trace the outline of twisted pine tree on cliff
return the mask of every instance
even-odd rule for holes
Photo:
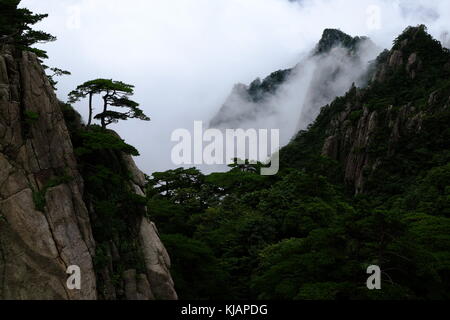
[[[89,117],[87,125],[90,126],[92,122],[93,118],[99,120],[103,129],[112,123],[116,123],[120,120],[134,119],[138,119],[146,121],[150,121],[150,118],[145,115],[143,111],[139,108],[139,104],[128,97],[134,95],[134,86],[120,81],[115,81],[107,79],[98,79],[94,80],[88,81],[80,85],[73,91],[69,95],[69,103],[73,103],[88,97],[89,101]],[[96,95],[102,95],[103,103],[103,111],[93,117],[93,97]],[[115,108],[124,108],[128,110],[125,112],[121,112],[109,109],[112,107]]]
[[[40,59],[44,59],[48,58],[46,51],[31,47],[35,44],[40,43],[52,42],[56,40],[56,38],[50,34],[42,31],[33,30],[32,26],[47,17],[47,14],[35,14],[25,8],[17,8],[21,0],[0,0],[0,48],[4,45],[11,45],[20,50],[30,51],[36,54]],[[66,75],[70,75],[70,72],[57,68],[50,68],[50,71],[54,73],[47,75],[50,83],[55,90],[57,91],[55,77]],[[44,69],[49,69],[49,66],[43,65]]]
[[[12,44],[16,46],[20,49],[24,49],[36,53],[41,58],[47,58],[46,52],[35,48],[31,48],[31,46],[37,43],[43,43],[56,40],[56,38],[50,34],[42,31],[33,30],[32,26],[48,16],[47,14],[35,14],[25,8],[17,8],[21,0],[0,0],[0,45],[7,44]]]

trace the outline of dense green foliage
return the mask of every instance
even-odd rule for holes
[[[364,196],[348,199],[323,176],[312,175],[296,170],[278,178],[262,177],[253,173],[234,172],[204,176],[194,170],[178,170],[158,176],[160,182],[164,181],[164,193],[153,193],[150,187],[149,198],[150,217],[157,222],[168,250],[174,258],[172,270],[180,297],[188,299],[233,298],[292,299],[449,298],[450,220],[448,216],[450,193],[449,183],[450,165],[432,170],[392,205],[382,206],[375,204],[371,198]],[[371,263],[383,266],[385,281],[382,292],[369,292],[364,286],[366,275],[365,270]],[[422,201],[414,203],[418,191],[422,194]],[[190,177],[180,182],[179,176]],[[245,185],[246,192],[236,186]]]
[[[89,127],[83,126],[80,115],[69,105],[61,103],[61,107],[69,130],[80,170],[84,180],[84,198],[90,210],[93,235],[96,242],[96,253],[94,261],[94,265],[97,275],[97,283],[101,299],[109,295],[108,287],[104,282],[112,280],[112,284],[117,290],[117,298],[123,299],[123,292],[117,289],[121,287],[123,272],[130,269],[136,270],[140,273],[145,273],[145,266],[139,242],[139,227],[142,217],[146,215],[146,199],[136,194],[130,183],[132,178],[124,157],[128,155],[139,155],[138,151],[132,146],[126,143],[114,132],[94,125]],[[120,258],[112,264],[112,275],[107,270],[113,244]],[[41,203],[40,194],[36,194],[37,205]]]
[[[403,68],[388,69],[384,81],[370,83],[366,89],[353,88],[345,95],[324,108],[317,119],[307,130],[300,132],[290,144],[281,151],[281,172],[275,177],[264,177],[255,172],[236,167],[229,172],[204,175],[195,169],[181,169],[155,174],[149,180],[147,193],[150,218],[156,222],[173,259],[173,273],[177,290],[182,299],[249,299],[450,299],[450,152],[449,109],[450,83],[449,52],[427,34],[425,27],[409,28],[394,42],[394,50],[402,50],[405,61],[415,52],[422,62],[414,77]],[[377,111],[379,124],[367,145],[359,151],[376,160],[378,165],[366,175],[367,185],[364,193],[355,195],[354,186],[344,182],[342,163],[322,156],[321,152],[330,125],[348,106],[352,106],[347,125],[357,127],[365,106],[370,112]],[[366,288],[367,268],[371,265],[380,265],[382,272],[382,290],[371,291]],[[392,141],[389,119],[401,119],[399,141]],[[407,130],[408,120],[421,117],[421,130]],[[375,63],[378,69],[389,57],[389,52],[383,52]],[[401,110],[409,110],[407,115],[401,115]]]
[[[50,34],[43,31],[34,30],[32,26],[49,16],[46,14],[36,14],[25,8],[19,8],[20,0],[0,0],[0,50],[5,44],[14,47],[19,52],[24,50],[32,52],[36,54],[38,58],[43,59],[48,58],[46,51],[34,47],[35,44],[51,42],[57,39]],[[54,78],[66,75],[70,75],[70,72],[59,68],[50,68],[43,64],[43,68],[52,72],[47,75],[48,79],[54,90],[57,90],[56,86],[58,82]]]
[[[19,49],[23,49],[35,52],[39,57],[46,57],[45,51],[33,48],[30,47],[37,43],[47,42],[55,40],[55,37],[42,31],[37,31],[32,28],[32,26],[48,16],[47,14],[35,14],[25,8],[17,8],[21,0],[0,0],[0,45],[5,44],[15,44]]]

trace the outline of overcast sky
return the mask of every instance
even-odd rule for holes
[[[96,78],[112,78],[136,85],[135,98],[151,118],[151,122],[128,121],[111,127],[120,133],[125,140],[139,149],[141,154],[136,162],[146,174],[172,168],[170,156],[174,144],[170,140],[172,130],[179,128],[192,129],[194,120],[203,120],[206,124],[220,108],[236,82],[248,83],[257,77],[263,77],[276,70],[293,66],[300,60],[300,56],[310,50],[319,39],[324,28],[338,28],[350,35],[368,35],[381,47],[390,47],[394,38],[408,25],[427,24],[434,37],[442,37],[450,27],[450,0],[304,0],[299,2],[284,0],[60,0],[23,0],[22,5],[34,11],[51,15],[38,27],[57,36],[58,41],[44,45],[50,56],[48,65],[70,70],[73,75],[59,79],[57,96],[65,102],[68,92],[84,81]],[[77,110],[86,115],[85,104],[77,104]]]

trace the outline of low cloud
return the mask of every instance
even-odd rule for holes
[[[276,0],[137,0],[129,1],[107,0],[23,0],[22,5],[36,12],[50,13],[50,17],[38,27],[58,36],[58,42],[44,45],[51,58],[46,64],[71,70],[72,76],[59,79],[58,96],[65,101],[68,92],[84,81],[98,77],[118,79],[136,85],[136,99],[153,119],[150,123],[131,121],[112,126],[129,142],[142,152],[137,164],[147,173],[171,168],[170,153],[173,144],[170,140],[171,132],[178,128],[192,128],[194,120],[208,121],[220,108],[235,83],[248,83],[258,77],[262,78],[276,70],[294,66],[317,42],[325,28],[337,28],[352,35],[367,35],[381,47],[390,47],[394,38],[407,26],[426,23],[434,36],[442,39],[450,28],[450,2],[446,0],[427,1],[423,0],[306,0],[298,1]],[[283,117],[289,117],[296,107],[285,105]],[[85,104],[81,103],[75,107],[86,116]]]
[[[336,97],[345,94],[353,84],[357,86],[364,86],[368,79],[365,78],[371,61],[375,59],[380,51],[370,40],[363,40],[357,47],[355,52],[340,46],[334,47],[331,51],[320,54],[311,54],[304,58],[290,71],[281,71],[288,74],[285,81],[277,88],[275,94],[265,93],[262,99],[256,101],[248,94],[249,86],[241,84],[236,85],[220,111],[213,119],[210,126],[222,129],[233,128],[254,129],[280,129],[281,139],[281,146],[286,145],[299,130],[304,130],[317,117],[321,107],[331,102]]]

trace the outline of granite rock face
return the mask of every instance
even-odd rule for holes
[[[58,100],[37,57],[32,53],[19,51],[13,48],[5,47],[0,50],[0,299],[95,299],[99,298],[94,261],[96,250],[95,236],[92,231],[89,205],[85,202],[83,179],[77,167],[77,163],[70,137]],[[122,278],[127,299],[177,299],[169,271],[170,260],[155,230],[147,227],[153,225],[144,218],[141,239],[143,251],[148,253],[147,275],[137,274],[131,270],[125,272]],[[66,269],[71,265],[79,265],[81,272],[81,290],[68,290],[66,283],[68,276]],[[142,194],[144,175],[138,170],[130,156],[127,162],[132,174],[136,192]]]
[[[95,244],[91,230],[88,212],[83,201],[83,182],[78,170],[70,139],[57,99],[35,55],[28,52],[16,52],[5,50],[0,57],[0,210],[2,218],[0,222],[0,299],[96,299],[96,281],[92,261],[95,250]],[[82,271],[82,290],[67,290],[66,281],[67,277],[66,270],[69,265],[78,265]]]
[[[450,103],[449,91],[443,87],[430,93],[423,94],[420,99],[411,99],[407,97],[393,102],[378,102],[378,106],[372,106],[362,97],[375,86],[384,85],[400,74],[413,85],[418,81],[422,81],[427,71],[424,65],[427,58],[427,53],[415,51],[417,46],[417,37],[423,34],[423,29],[419,27],[407,28],[409,36],[397,43],[392,50],[384,52],[377,63],[375,71],[372,76],[372,84],[367,88],[363,89],[353,88],[349,93],[343,110],[333,117],[328,127],[322,151],[323,155],[338,161],[343,167],[345,181],[354,189],[356,194],[365,193],[367,182],[387,158],[392,158],[396,151],[401,149],[403,144],[407,143],[408,138],[422,134],[424,119],[440,114],[448,110]],[[442,67],[449,65],[450,61],[443,61]],[[396,91],[402,89],[396,87]]]
[[[423,112],[417,112],[416,108],[409,104],[398,108],[394,111],[394,106],[389,107],[387,115],[381,120],[376,110],[370,110],[365,105],[359,112],[363,113],[354,126],[349,118],[353,110],[358,110],[358,105],[349,105],[346,111],[343,111],[340,116],[333,120],[327,132],[328,136],[324,143],[322,154],[343,164],[344,174],[345,181],[354,188],[356,195],[365,192],[365,183],[370,173],[375,171],[380,161],[379,157],[366,151],[369,146],[377,139],[377,133],[384,128],[387,121],[387,140],[388,148],[386,152],[389,153],[397,149],[400,138],[407,136],[414,132],[420,131]]]
[[[147,273],[147,277],[152,286],[151,288],[156,298],[166,300],[177,300],[177,295],[174,289],[174,283],[170,275],[169,269],[171,263],[170,258],[159,237],[155,224],[144,218],[141,223],[140,232],[140,239],[143,250],[145,264]]]

